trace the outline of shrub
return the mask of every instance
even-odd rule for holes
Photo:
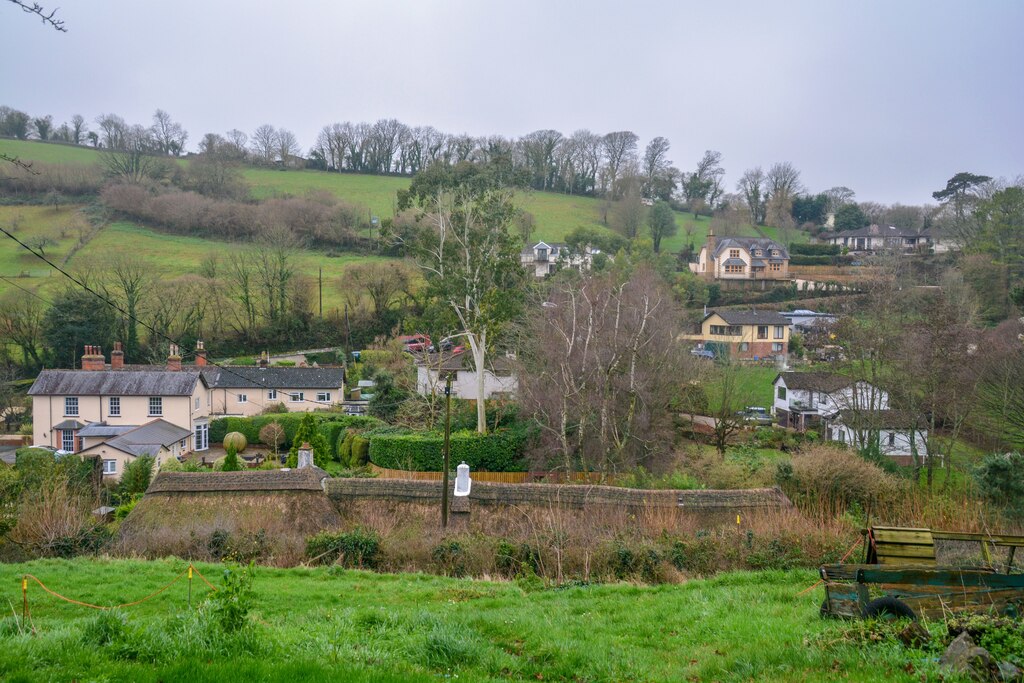
[[[355,435],[354,431],[346,429],[343,433],[339,435],[339,439],[337,449],[338,459],[341,464],[346,467],[352,467],[352,454],[353,452],[352,445]]]
[[[350,467],[361,467],[365,465],[369,462],[370,455],[370,441],[360,435],[356,434],[353,437],[351,448]]]
[[[794,501],[827,501],[844,507],[855,502],[862,506],[892,498],[900,492],[901,486],[899,481],[852,451],[824,445],[817,445],[794,455],[790,463],[780,463],[776,474],[778,482]]]
[[[716,561],[719,555],[717,545],[714,538],[706,534],[702,535],[698,533],[698,537],[693,541],[684,541],[678,540],[673,543],[668,558],[673,566],[682,571],[700,575],[706,575],[712,573],[716,567]]]
[[[659,578],[661,557],[657,550],[652,547],[646,546],[635,548],[628,546],[621,541],[616,541],[612,544],[610,566],[615,577],[621,580],[637,578],[650,582],[657,582]]]
[[[351,531],[338,533],[322,532],[308,538],[306,544],[306,555],[311,561],[323,564],[339,564],[349,567],[376,569],[382,561],[381,538],[376,532],[358,527]]]
[[[494,471],[526,471],[526,464],[521,456],[525,445],[526,435],[524,430],[502,430],[485,435],[466,431],[451,434],[451,462],[453,467],[464,460],[473,470]],[[442,466],[443,435],[434,433],[394,434],[370,433],[369,461],[380,467],[395,469],[426,471],[440,471]]]
[[[525,574],[537,574],[540,570],[540,556],[537,549],[527,543],[516,544],[504,539],[498,541],[495,553],[495,566],[498,572],[507,577],[511,578]]]
[[[285,438],[285,432],[283,427],[277,422],[270,422],[262,427],[259,431],[259,436],[260,442],[274,449],[275,457],[278,455],[278,450]]]
[[[226,446],[226,455],[221,466],[221,470],[226,472],[233,471],[240,471],[242,467],[238,457],[236,448],[233,442]]]
[[[1014,516],[1024,516],[1024,454],[1016,452],[1002,454],[996,453],[985,456],[974,472],[974,477],[983,496],[992,502],[1005,508],[1008,513]]]
[[[431,557],[437,569],[445,575],[460,577],[465,576],[467,571],[466,566],[467,552],[465,547],[460,541],[452,539],[444,541],[435,546],[431,552]]]
[[[151,482],[154,463],[154,458],[150,456],[141,456],[128,463],[125,468],[117,488],[118,493],[122,496],[127,495],[141,494],[145,492]]]
[[[352,416],[339,413],[313,413],[290,413],[254,416],[255,417],[228,417],[211,420],[209,433],[210,441],[215,443],[222,442],[227,434],[234,431],[242,433],[246,438],[248,443],[262,443],[259,433],[263,426],[272,422],[277,423],[284,429],[285,435],[281,447],[291,449],[298,428],[307,415],[312,416],[327,439],[331,428],[325,425],[339,425],[343,428],[370,429],[381,426],[381,421],[365,416]]]
[[[312,413],[306,413],[303,417],[293,440],[287,463],[289,467],[296,467],[298,449],[303,443],[308,443],[313,450],[314,464],[319,467],[324,467],[331,458],[331,449],[328,440],[318,428],[317,420]]]
[[[254,602],[254,592],[252,586],[254,578],[254,567],[251,562],[246,568],[231,567],[225,568],[222,575],[222,584],[219,590],[210,594],[209,602],[216,617],[221,627],[225,633],[234,633],[246,626],[249,612]]]
[[[235,453],[244,451],[248,444],[248,441],[245,435],[239,432],[232,432],[225,435],[223,442],[224,449],[233,449]]]

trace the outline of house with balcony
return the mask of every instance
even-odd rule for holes
[[[691,264],[691,270],[700,275],[709,279],[723,281],[790,281],[788,250],[778,242],[765,238],[715,236],[714,231],[710,229],[706,243],[700,250],[696,264]]]
[[[751,310],[747,311],[721,310],[708,312],[693,333],[681,335],[682,339],[696,342],[697,348],[711,352],[718,357],[728,357],[744,360],[759,360],[788,355],[790,332],[789,321],[777,312]]]
[[[588,246],[583,248],[582,252],[573,249],[564,243],[548,243],[541,241],[531,246],[527,245],[521,252],[520,256],[521,264],[527,269],[532,271],[535,277],[540,278],[546,277],[563,267],[570,267],[579,270],[589,270],[593,262],[593,257],[598,251]]]

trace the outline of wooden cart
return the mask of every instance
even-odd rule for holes
[[[864,563],[821,566],[820,573],[825,586],[825,600],[820,608],[822,616],[848,617],[937,617],[950,610],[991,611],[1016,615],[1024,613],[1024,573],[1011,573],[1015,549],[1024,545],[1024,536],[977,534],[891,527],[873,527],[865,531],[867,551]],[[983,566],[936,566],[934,540],[968,541],[981,543]],[[1009,547],[1004,573],[999,573],[993,565],[991,551],[992,547]]]

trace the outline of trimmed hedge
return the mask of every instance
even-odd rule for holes
[[[279,449],[286,451],[290,450],[301,420],[307,413],[298,412],[247,417],[228,417],[211,420],[210,425],[209,438],[212,443],[222,443],[227,433],[235,431],[242,433],[250,444],[261,443],[259,436],[260,429],[268,423],[277,422],[284,428],[285,438]],[[310,413],[317,421],[319,430],[331,448],[331,458],[337,458],[338,437],[347,428],[363,429],[372,429],[382,424],[379,420],[370,417],[345,415],[338,413]]]
[[[840,245],[826,244],[810,244],[812,243],[802,244],[796,243],[790,245],[789,250],[791,257],[796,255],[809,256],[822,256],[839,255],[841,251]]]
[[[451,434],[451,464],[453,468],[464,461],[474,470],[493,471],[526,471],[526,464],[522,457],[527,437],[525,430],[501,430],[484,436],[470,430]],[[373,433],[369,435],[369,461],[382,468],[422,471],[442,471],[443,435],[435,433],[401,434]],[[353,444],[354,456],[358,439]]]

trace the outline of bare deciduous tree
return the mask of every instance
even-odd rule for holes
[[[766,177],[761,167],[755,167],[744,172],[736,187],[742,194],[748,208],[751,224],[760,225],[764,223],[766,214],[767,199]]]
[[[547,295],[546,305],[530,316],[525,324],[519,375],[521,404],[541,430],[540,446],[534,454],[536,465],[567,470],[592,469],[610,474],[639,466],[657,467],[671,445],[672,403],[679,386],[689,378],[689,356],[680,352],[676,340],[675,315],[671,294],[653,271],[643,266],[622,282],[610,274],[594,275],[558,286]]]

